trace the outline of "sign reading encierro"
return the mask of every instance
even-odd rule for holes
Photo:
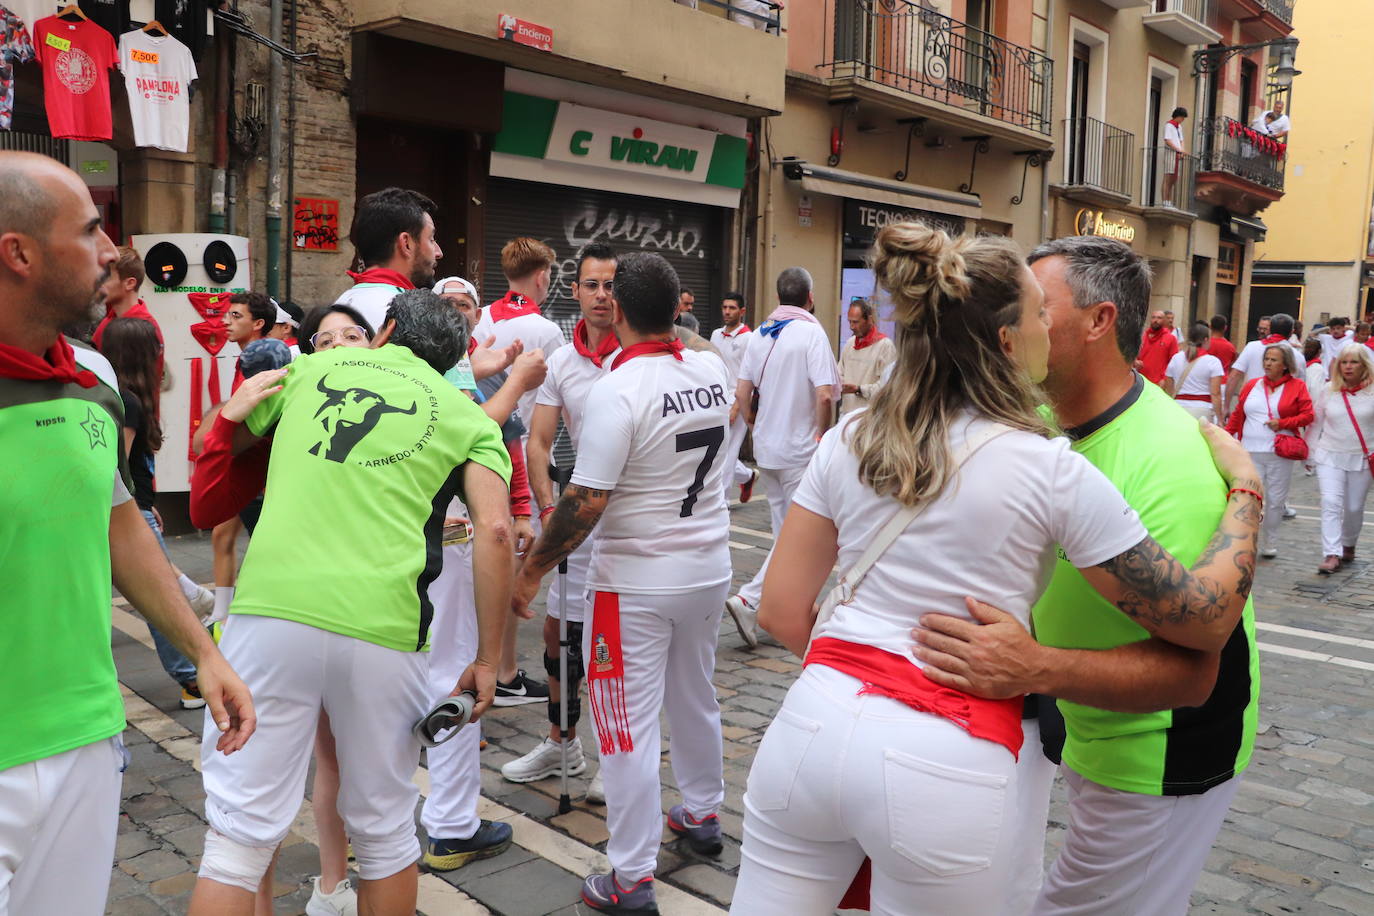
[[[1078,235],[1092,235],[1115,239],[1130,244],[1135,240],[1136,228],[1124,220],[1111,219],[1104,211],[1082,208],[1075,214],[1074,229]]]

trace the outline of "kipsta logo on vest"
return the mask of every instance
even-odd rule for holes
[[[314,415],[322,425],[319,441],[309,448],[309,454],[323,457],[328,460],[343,464],[354,447],[374,429],[385,414],[415,415],[418,406],[413,400],[408,409],[389,405],[381,395],[366,389],[355,387],[339,390],[328,387],[323,377],[317,382],[317,388],[326,398]]]

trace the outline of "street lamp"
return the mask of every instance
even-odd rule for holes
[[[1294,77],[1302,73],[1294,67],[1298,41],[1296,37],[1290,36],[1266,42],[1198,49],[1194,53],[1193,76],[1211,75],[1220,72],[1230,58],[1236,55],[1263,49],[1276,49],[1279,62],[1273,71],[1273,83],[1276,88],[1286,91],[1290,88]]]
[[[1298,39],[1289,36],[1277,42],[1274,46],[1278,54],[1278,63],[1273,72],[1274,84],[1281,89],[1288,89],[1291,85],[1294,77],[1302,73],[1294,67]]]

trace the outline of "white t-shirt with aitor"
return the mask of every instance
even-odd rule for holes
[[[753,430],[754,457],[758,466],[767,469],[785,469],[805,466],[816,447],[816,387],[834,385],[833,399],[837,401],[840,382],[839,370],[828,339],[818,323],[794,319],[774,337],[753,332],[737,377],[752,383],[759,392],[759,408]]]
[[[954,482],[917,517],[873,566],[848,603],[839,606],[817,634],[892,652],[915,661],[911,631],[924,613],[937,612],[969,620],[965,596],[975,597],[1007,612],[1029,628],[1030,610],[1049,582],[1059,545],[1075,568],[1095,566],[1139,544],[1148,535],[1137,515],[1110,481],[1063,438],[1047,439],[1029,432],[1011,431],[984,445],[961,467]],[[900,506],[860,481],[858,460],[847,438],[864,409],[849,414],[824,436],[793,498],[796,505],[835,522],[839,537],[838,571],[849,570]],[[988,423],[967,413],[951,425],[951,445],[962,444],[968,430]]]
[[[585,413],[573,485],[612,492],[598,526],[587,583],[591,589],[626,593],[682,593],[730,581],[729,516],[724,490],[725,444],[733,393],[723,362],[714,353],[681,351],[681,361],[668,356],[640,356],[626,361],[592,385],[589,401],[594,407]]]
[[[1173,381],[1175,398],[1179,395],[1211,395],[1211,379],[1226,376],[1225,371],[1219,358],[1208,354],[1199,355],[1192,370],[1188,374],[1181,389],[1179,383],[1189,364],[1185,351],[1179,351],[1171,359],[1166,369],[1166,375]]]
[[[191,82],[197,79],[197,71],[191,51],[172,35],[158,36],[136,29],[119,38],[119,67],[125,79],[136,145],[186,153],[188,148],[189,126],[189,91]]]

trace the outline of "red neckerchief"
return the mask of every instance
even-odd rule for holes
[[[1287,339],[1282,336],[1277,334],[1272,334],[1262,339],[1261,343],[1265,345],[1270,345],[1283,342]]]
[[[412,290],[416,288],[414,284],[409,278],[397,271],[388,268],[374,267],[360,272],[346,271],[349,277],[354,280],[355,284],[370,283],[375,283],[394,286],[404,290]]]
[[[1272,382],[1267,375],[1262,377],[1265,386],[1267,390],[1272,391],[1280,389],[1292,379],[1291,375],[1285,372],[1282,378],[1276,381]]]
[[[1342,387],[1341,390],[1342,394],[1355,394],[1362,390],[1369,385],[1369,381],[1367,381],[1354,388],[1350,388]]]
[[[669,353],[678,361],[682,360],[681,352],[684,348],[680,339],[675,338],[667,341],[650,341],[638,343],[622,350],[612,363],[611,370],[613,371],[625,362],[638,356],[659,353]]]
[[[741,323],[734,332],[730,332],[723,327],[721,328],[722,336],[729,338],[733,338],[741,334],[749,332],[750,328],[746,324]]]
[[[215,293],[188,293],[188,298],[194,308],[205,320],[220,319],[229,306],[229,301],[231,294],[227,292],[219,292]]]
[[[98,378],[92,371],[82,368],[75,362],[73,348],[60,334],[53,345],[41,356],[4,343],[0,343],[0,377],[30,381],[53,381],[77,384],[84,388],[92,388],[98,384]]]
[[[573,335],[573,342],[576,352],[589,360],[598,368],[603,368],[603,359],[619,348],[619,343],[614,333],[608,333],[599,344],[595,353],[591,350],[588,341],[588,330],[584,319],[580,319],[575,327]]]
[[[860,350],[877,343],[886,337],[876,325],[871,328],[869,332],[861,338],[855,338],[854,350]]]
[[[1321,358],[1315,358],[1310,360],[1305,364],[1309,367],[1315,364],[1321,364]]]
[[[1165,328],[1162,327],[1157,329],[1152,328],[1146,329],[1146,336],[1151,344],[1157,343],[1167,334],[1174,336]]]
[[[502,298],[492,303],[488,308],[493,322],[497,322],[530,314],[540,314],[538,309],[531,300],[513,291],[508,291]]]

